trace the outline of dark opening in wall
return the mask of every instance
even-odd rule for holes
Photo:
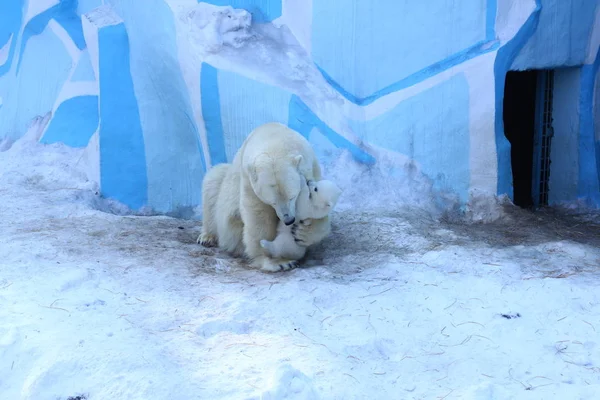
[[[511,161],[514,197],[513,202],[517,205],[524,208],[536,208],[548,204],[549,194],[551,143],[554,134],[553,123],[554,70],[528,70],[526,71],[511,71],[507,73],[504,92],[504,106],[503,110],[504,132],[511,145]]]
[[[505,136],[511,144],[511,163],[513,178],[514,204],[526,208],[530,208],[534,205],[532,193],[534,150],[534,139],[536,124],[536,98],[538,74],[537,69],[527,71],[509,71],[506,77],[504,95],[503,118]]]

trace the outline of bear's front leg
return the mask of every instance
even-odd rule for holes
[[[243,224],[240,209],[240,174],[231,168],[230,173],[225,178],[222,183],[217,200],[215,203],[216,211],[215,217],[217,237],[217,241],[220,248],[237,257],[241,257],[244,253],[243,238]]]
[[[307,247],[320,242],[331,232],[331,226],[329,216],[319,219],[313,219],[306,222],[308,223],[303,223],[295,224],[292,229],[292,234],[296,243],[302,246]]]

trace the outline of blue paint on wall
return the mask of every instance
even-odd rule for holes
[[[254,80],[229,71],[219,70],[218,75],[218,81],[222,127],[224,132],[225,151],[228,162],[231,162],[235,154],[251,131],[260,125],[270,122],[277,122],[287,125],[288,121],[289,107],[290,100],[292,95],[283,89]]]
[[[312,52],[315,62],[326,74],[327,79],[351,101],[357,104],[367,104],[384,95],[419,82],[467,59],[491,50],[492,43],[487,43],[495,37],[493,25],[495,21],[496,5],[495,1],[478,0],[459,2],[451,0],[441,0],[427,7],[420,3],[410,0],[357,0],[349,4],[344,0],[329,0],[313,2]]]
[[[26,24],[23,31],[19,59],[17,63],[17,72],[19,71],[22,59],[22,55],[28,42],[31,37],[42,33],[51,19],[56,20],[67,32],[77,47],[81,50],[86,46],[80,17],[77,14],[78,0],[61,0],[59,3],[32,18]]]
[[[341,155],[344,150],[337,147],[325,136],[321,132],[318,128],[313,128],[305,137],[308,135],[309,142],[313,148],[318,159],[322,162],[326,163],[331,160],[336,160]]]
[[[563,68],[555,70],[554,75],[553,104],[553,135],[551,145],[551,167],[548,185],[550,189],[548,201],[550,205],[577,200],[578,194],[579,168],[579,110],[581,78],[581,68],[574,67],[572,68]]]
[[[523,47],[536,31],[539,21],[539,17],[541,9],[541,0],[536,0],[536,7],[526,21],[513,38],[498,50],[494,66],[495,88],[495,132],[498,166],[498,171],[497,194],[502,195],[506,194],[513,199],[512,174],[511,163],[510,144],[504,134],[503,113],[504,91],[506,74],[510,69],[513,62]]]
[[[17,37],[19,33],[23,16],[23,10],[25,6],[25,2],[22,0],[12,0],[8,1],[0,1],[0,48],[3,48],[7,44],[10,38],[11,42],[8,52],[8,57],[5,63],[0,66],[0,77],[6,74],[10,69],[14,55],[17,41]]]
[[[543,69],[560,67],[575,66],[583,64],[587,55],[588,43],[595,19],[598,1],[592,0],[567,1],[562,0],[543,0],[539,18],[538,28],[524,46],[515,60],[512,69],[518,70],[533,69]]]
[[[85,38],[83,32],[81,17],[77,13],[77,0],[62,0],[60,4],[60,8],[55,14],[54,18],[67,32],[79,50],[82,50],[86,48]]]
[[[500,44],[497,42],[483,42],[435,63],[369,96],[362,98],[357,97],[347,91],[336,82],[324,70],[317,66],[327,82],[348,100],[355,104],[363,106],[368,105],[380,98],[391,93],[413,86],[419,83],[466,61],[497,49]]]
[[[110,77],[110,79],[100,79],[100,112],[101,118],[99,135],[101,188],[103,196],[116,199],[133,209],[138,209],[147,203],[147,180],[144,141],[139,112],[130,70],[130,59],[129,42],[125,26],[121,24],[103,27],[98,30],[99,62],[100,75]]]
[[[82,52],[75,70],[71,77],[71,81],[94,81],[96,80],[88,50],[81,51]]]
[[[435,189],[455,192],[464,204],[468,199],[470,177],[469,86],[464,74],[458,74],[438,85],[417,94],[400,103],[383,115],[367,121],[352,121],[352,127],[361,139],[371,144],[405,155],[419,164],[423,173],[433,180]]]
[[[595,145],[596,165],[598,179],[600,182],[600,141],[596,141]],[[600,207],[600,200],[598,203],[597,201],[597,206]]]
[[[123,19],[129,36],[130,50],[130,70],[134,85],[135,96],[139,105],[139,113],[145,147],[148,206],[158,212],[168,212],[176,209],[178,215],[185,215],[191,209],[201,203],[201,185],[205,170],[205,162],[187,85],[183,77],[178,51],[175,18],[171,9],[164,0],[144,0],[142,8],[138,1],[120,1],[112,0],[117,14]]]
[[[495,25],[497,13],[497,0],[487,0],[486,13],[486,38],[489,42],[496,39],[495,30]]]
[[[598,175],[600,180],[600,69],[596,74],[594,88],[595,93],[594,96],[594,116],[593,121],[594,125],[596,148],[596,159]],[[600,53],[600,49],[596,50]]]
[[[594,125],[599,128],[599,129],[595,129],[596,133],[595,140],[600,141],[600,69],[596,75],[595,79],[594,88],[595,93],[594,96]],[[596,50],[600,52],[600,49]]]
[[[79,96],[68,99],[61,103],[52,117],[46,130],[40,142],[47,144],[60,142],[72,147],[85,147],[96,130],[98,126],[99,119],[98,96],[85,95],[87,96]]]
[[[319,129],[323,135],[327,137],[336,147],[348,149],[355,159],[359,162],[367,164],[374,164],[376,160],[363,149],[349,141],[332,129],[314,114],[298,96],[294,95],[290,99],[289,110],[288,126],[301,134],[308,139],[313,128]]]
[[[240,8],[249,11],[252,15],[252,21],[258,23],[265,23],[270,22],[282,15],[282,0],[198,0],[198,2],[203,2],[219,6],[231,6],[234,8]]]
[[[9,73],[0,77],[0,95],[3,99],[3,105],[0,109],[0,138],[18,139],[25,133],[32,119],[37,116],[43,116],[52,109],[64,83],[68,78],[72,64],[72,60],[63,43],[52,31],[46,30],[41,34],[31,38],[22,59],[23,63],[18,75],[14,75],[14,69]]]
[[[594,63],[590,65],[583,65],[581,73],[581,94],[579,107],[580,117],[579,158],[579,180],[578,193],[579,197],[586,199],[596,206],[600,206],[600,182],[599,178],[600,170],[598,160],[600,153],[597,152],[597,144],[595,138],[595,130],[593,109],[594,99],[594,85],[597,74],[600,67],[600,51],[598,51]]]
[[[221,112],[218,79],[218,70],[209,64],[203,63],[201,71],[201,82],[202,112],[204,121],[211,160],[211,165],[227,162],[227,156],[225,150],[223,124],[221,118]]]
[[[78,3],[77,12],[80,16],[81,15],[85,14],[102,5],[102,0],[79,0]]]

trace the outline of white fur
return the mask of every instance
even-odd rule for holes
[[[294,259],[271,258],[264,255],[260,240],[273,240],[277,235],[278,216],[283,219],[295,217],[296,199],[305,180],[320,180],[321,171],[313,150],[307,140],[298,133],[279,123],[267,123],[255,129],[245,140],[223,178],[216,202],[216,227],[219,247],[237,256],[243,253],[252,260],[252,266],[267,271],[278,271],[292,268],[297,265]],[[294,236],[305,246],[318,242],[330,232],[329,217],[313,220],[310,226],[299,225]]]
[[[203,219],[201,234],[197,237],[197,242],[207,247],[212,247],[217,246],[218,242],[217,225],[216,213],[219,194],[225,177],[231,165],[229,164],[219,164],[214,166],[208,171],[203,180],[202,189],[203,213],[202,219]]]
[[[299,243],[297,243],[293,235],[293,231],[297,228],[298,224],[310,225],[313,219],[320,219],[328,216],[331,211],[335,206],[341,194],[341,190],[334,182],[326,180],[322,180],[317,182],[311,181],[304,185],[297,199],[296,208],[296,215],[297,221],[293,226],[287,226],[280,220],[277,229],[277,236],[274,241],[262,240],[260,242],[261,246],[265,249],[265,254],[271,257],[284,258],[288,258],[298,260],[304,257],[307,247]]]

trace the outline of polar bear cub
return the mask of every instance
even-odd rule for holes
[[[335,206],[342,191],[334,182],[327,180],[322,180],[318,181],[309,181],[304,184],[297,199],[296,206],[296,215],[299,224],[310,225],[312,219],[320,219],[326,217]],[[288,227],[283,221],[279,221],[277,228],[277,236],[273,241],[261,240],[260,245],[264,250],[266,255],[270,257],[283,258],[298,260],[305,256],[307,246],[303,246],[295,241],[293,234],[296,224]]]

